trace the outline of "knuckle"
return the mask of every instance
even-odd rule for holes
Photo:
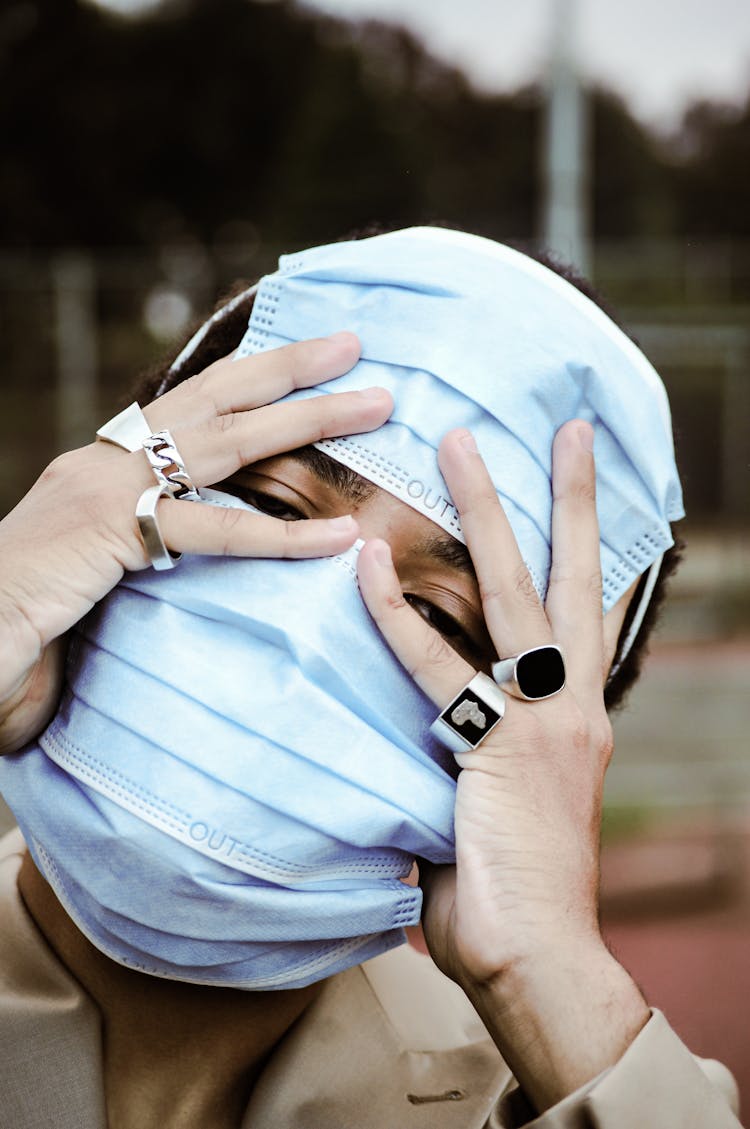
[[[238,526],[243,522],[244,516],[243,511],[231,508],[217,508],[216,522],[222,538],[220,549],[222,555],[233,555],[235,535]]]
[[[577,756],[584,758],[590,758],[605,769],[611,758],[614,747],[613,729],[604,710],[594,718],[586,716],[577,704],[572,704],[567,721],[567,728],[571,744]]]
[[[456,656],[455,653],[443,638],[435,631],[429,630],[425,642],[424,653],[425,665],[432,667],[440,667],[451,664],[455,661]]]
[[[81,457],[79,451],[73,450],[58,454],[41,473],[39,481],[51,484],[57,484],[61,479],[65,479],[80,469]]]
[[[236,426],[238,416],[231,412],[227,412],[216,416],[211,422],[211,427],[220,435],[226,434],[233,430]]]
[[[577,578],[574,566],[569,562],[564,562],[553,559],[550,570],[549,587],[551,589],[557,586],[566,585]]]
[[[496,511],[501,507],[496,493],[485,487],[478,490],[466,499],[461,506],[461,518],[481,518],[488,517],[488,513]]]
[[[318,339],[307,341],[295,342],[279,348],[277,359],[283,371],[283,375],[292,388],[300,388],[305,386],[308,373],[317,354]]]
[[[486,607],[493,604],[502,604],[505,600],[505,594],[502,588],[498,583],[479,579],[479,592],[482,604]]]
[[[387,609],[392,612],[399,612],[408,606],[403,593],[400,589],[395,588],[386,592],[385,599],[385,604]]]
[[[530,574],[525,564],[522,561],[516,568],[513,575],[513,587],[516,594],[528,605],[535,606],[539,605],[539,597]]]
[[[225,358],[210,365],[205,369],[189,377],[173,391],[180,391],[185,400],[203,405],[209,409],[212,414],[219,413],[219,405],[212,387],[214,379],[220,371],[220,367],[227,363]]]
[[[572,485],[571,494],[576,501],[586,506],[590,506],[596,503],[596,487],[594,478],[590,476],[585,476],[575,480]]]
[[[553,490],[553,502],[558,503],[571,503],[577,506],[588,508],[596,504],[596,484],[593,476],[585,475],[579,475],[569,479],[562,484],[557,483]]]
[[[606,768],[612,757],[614,750],[614,736],[612,727],[605,713],[596,723],[592,723],[591,728],[591,735],[594,748],[598,754],[600,760]]]
[[[378,626],[381,632],[388,637],[401,616],[404,609],[409,607],[400,588],[388,586],[386,590],[379,594],[370,606],[370,613]]]
[[[210,365],[205,369],[188,377],[173,389],[172,392],[180,391],[183,397],[195,394],[201,395],[205,393],[207,385],[210,381],[214,366]]]
[[[485,608],[491,605],[501,606],[508,603],[509,592],[513,593],[525,607],[537,609],[540,605],[540,599],[531,577],[525,564],[521,561],[511,574],[507,584],[503,584],[497,579],[478,578],[480,596],[482,603]]]
[[[280,519],[274,519],[280,526],[279,532],[281,538],[280,555],[282,559],[286,559],[297,556],[300,543],[302,542],[305,531],[309,529],[306,523],[284,521]]]
[[[455,654],[449,646],[438,633],[430,629],[422,646],[409,662],[402,659],[408,674],[412,678],[418,680],[425,677],[439,669],[452,665],[456,658]]]
[[[351,399],[344,394],[336,394],[316,397],[308,401],[311,405],[311,429],[314,433],[311,441],[315,442],[333,435],[340,433],[341,427],[346,425],[346,414],[351,405]]]
[[[244,450],[248,443],[248,436],[243,434],[240,424],[240,416],[231,412],[215,415],[205,426],[205,432],[211,442],[221,441],[218,450],[232,460],[235,469],[253,461],[252,452]]]

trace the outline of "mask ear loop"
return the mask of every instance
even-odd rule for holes
[[[208,333],[211,328],[230,314],[249,297],[256,294],[259,284],[257,283],[240,293],[233,298],[213,314],[207,321],[203,323],[174,360],[167,371],[156,392],[157,397],[161,395],[167,390],[171,376],[180,369],[193,355]]]
[[[649,569],[639,603],[632,618],[627,634],[623,642],[618,659],[611,669],[607,681],[608,685],[623,664],[633,645],[642,624],[653,594],[656,583],[658,579],[664,554],[662,552],[653,562]]]

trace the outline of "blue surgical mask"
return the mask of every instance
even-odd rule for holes
[[[17,814],[35,860],[75,922],[98,948],[131,968],[188,981],[260,989],[299,987],[402,943],[404,926],[419,921],[422,892],[403,883],[416,855],[446,863],[453,859],[454,772],[449,755],[428,738],[434,710],[373,628],[357,588],[356,547],[337,558],[293,561],[186,559],[172,573],[134,573],[82,623],[70,652],[65,698],[54,721],[33,747],[0,763],[0,786]],[[238,500],[208,491],[218,503],[242,507]]]
[[[338,559],[313,561],[186,560],[173,572],[130,576],[82,624],[70,660],[67,691],[57,717],[35,745],[17,756],[0,759],[0,784],[25,833],[36,861],[81,929],[115,960],[157,975],[250,988],[298,987],[399,944],[403,926],[418,921],[421,893],[402,884],[415,855],[444,863],[453,860],[454,767],[427,732],[435,711],[393,658],[364,609],[353,573],[357,547]],[[464,233],[417,229],[283,257],[278,272],[261,281],[241,355],[348,328],[363,341],[362,360],[349,374],[296,397],[382,384],[395,394],[393,420],[372,434],[323,441],[319,447],[462,539],[459,519],[437,466],[436,447],[447,429],[468,426],[478,442],[538,590],[544,594],[550,567],[551,447],[555,430],[570,417],[588,418],[594,427],[605,611],[672,542],[669,523],[682,514],[665,394],[659,378],[640,352],[597,307],[561,278],[515,251]],[[213,503],[241,504],[214,494]]]
[[[437,465],[436,450],[443,435],[453,427],[468,427],[474,434],[539,595],[546,595],[551,559],[551,456],[554,434],[570,418],[587,419],[594,428],[604,612],[608,611],[633,583],[673,542],[670,523],[684,515],[674,456],[668,403],[662,381],[642,353],[600,308],[559,275],[517,251],[484,238],[444,229],[414,228],[360,241],[337,243],[281,257],[278,271],[260,281],[240,356],[345,329],[355,332],[362,342],[362,359],[348,374],[314,389],[294,393],[299,398],[381,384],[392,392],[396,405],[390,421],[373,433],[323,441],[317,446],[463,540],[459,518]]]

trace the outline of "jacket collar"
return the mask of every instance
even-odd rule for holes
[[[243,1129],[276,1129],[280,1127],[354,1125],[359,1129],[390,1129],[394,1124],[435,1129],[481,1129],[511,1080],[511,1074],[461,990],[437,970],[431,960],[404,946],[334,977],[276,1050],[257,1084],[243,1121]]]
[[[358,1129],[390,1129],[395,1124],[416,1129],[480,1129],[510,1081],[510,1073],[461,990],[437,970],[429,959],[404,946],[331,978],[315,1001],[279,1044],[257,1081],[241,1129],[293,1129],[356,1125]],[[16,877],[25,845],[19,831],[0,841],[0,1027],[4,1032],[2,1082],[4,1109],[13,1109],[15,1129],[36,1129],[45,1117],[59,1129],[106,1129],[100,1020],[93,1003],[44,942],[24,906],[16,889]],[[38,1070],[40,1052],[49,1068]]]

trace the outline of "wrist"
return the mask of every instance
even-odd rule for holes
[[[490,979],[463,984],[464,988],[530,1101],[539,1112],[552,1106],[616,1063],[651,1016],[649,1009],[635,983],[598,938],[587,940],[576,939],[536,948],[508,963]]]
[[[59,696],[62,679],[67,636],[60,636],[42,650],[40,638],[21,611],[1,607],[0,612],[0,723],[0,755],[16,752],[43,729],[54,712]]]
[[[0,681],[0,708],[17,693],[28,680],[41,657],[42,651],[40,636],[34,629],[20,602],[16,602],[4,591],[0,596],[0,670],[2,674]]]

